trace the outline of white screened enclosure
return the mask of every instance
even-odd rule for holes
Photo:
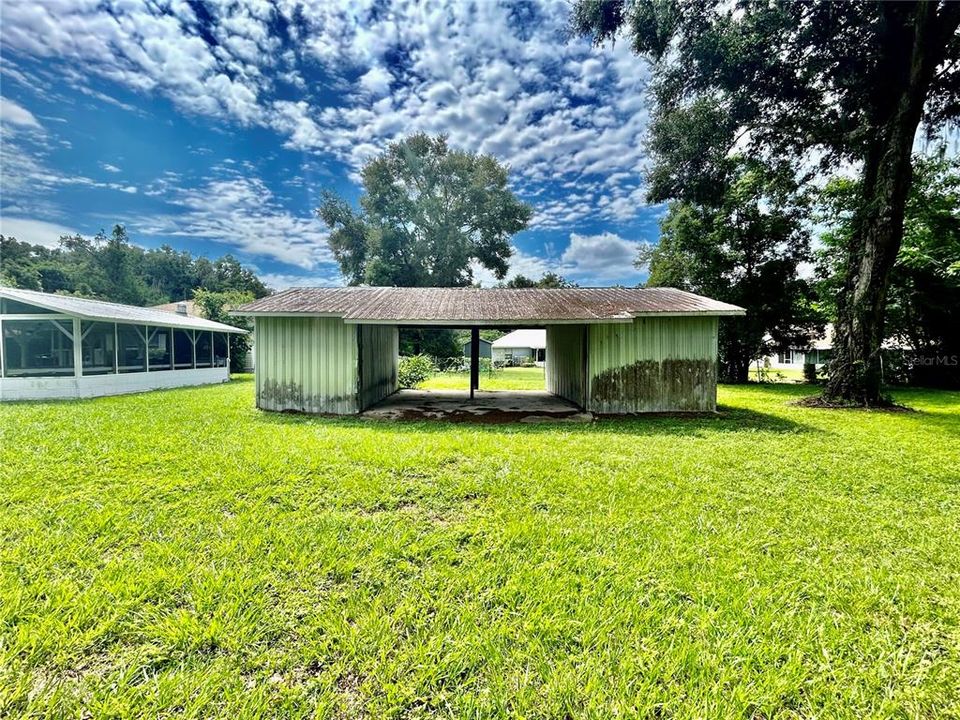
[[[246,332],[228,325],[158,310],[12,288],[0,287],[0,400],[94,397],[163,388],[223,382],[229,379],[229,334]]]

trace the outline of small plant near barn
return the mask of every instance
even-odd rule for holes
[[[411,389],[418,387],[436,372],[436,368],[430,356],[419,354],[421,355],[403,356],[399,358],[398,381],[400,388]]]

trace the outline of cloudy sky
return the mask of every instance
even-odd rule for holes
[[[314,213],[321,189],[331,189],[356,202],[358,169],[389,142],[415,131],[447,134],[456,147],[492,154],[510,166],[514,190],[536,210],[531,228],[516,237],[511,271],[536,277],[551,269],[586,285],[635,284],[643,278],[632,265],[638,242],[655,240],[663,208],[646,206],[643,195],[646,66],[623,45],[599,50],[564,35],[569,2],[454,3],[423,6],[327,0],[283,0],[205,3],[180,0],[4,0],[0,14],[2,233],[51,246],[65,232],[89,234],[122,222],[134,241],[147,247],[165,244],[213,257],[232,251],[279,289],[293,284],[337,284],[342,281],[326,245],[326,230]]]

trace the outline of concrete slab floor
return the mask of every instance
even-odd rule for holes
[[[589,422],[593,420],[592,414],[582,410],[572,402],[544,391],[477,391],[472,401],[467,391],[400,390],[364,411],[361,417],[379,420],[409,420],[436,419],[457,422],[491,423],[512,422]]]

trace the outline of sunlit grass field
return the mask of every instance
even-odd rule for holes
[[[544,367],[508,367],[488,372],[480,372],[480,390],[545,390],[545,384]],[[469,373],[440,372],[436,374],[420,385],[418,389],[437,390],[469,390]]]
[[[895,394],[914,414],[817,410],[789,404],[812,389],[786,385],[721,388],[719,416],[642,418],[571,425],[483,425],[326,419],[256,412],[249,378],[227,385],[76,402],[0,405],[0,717],[381,718],[471,717],[578,718],[947,718],[960,716],[960,393],[907,391]]]

